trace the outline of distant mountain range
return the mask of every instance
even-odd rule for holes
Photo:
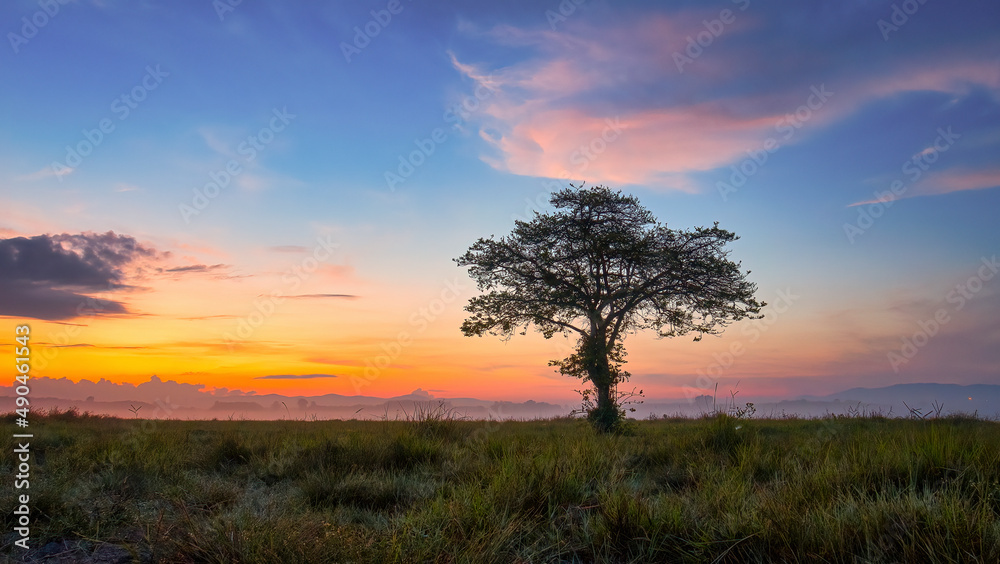
[[[68,409],[74,407],[81,411],[118,416],[157,419],[352,419],[408,419],[422,412],[437,410],[446,411],[453,416],[474,419],[530,419],[567,415],[573,407],[536,401],[514,402],[459,398],[440,399],[419,388],[408,394],[388,398],[359,395],[328,394],[317,396],[292,396],[223,390],[206,391],[206,386],[165,381],[154,375],[149,381],[138,385],[115,383],[108,380],[74,382],[68,379],[32,378],[30,398],[32,409]],[[0,413],[14,410],[14,394],[11,386],[0,386]]]
[[[1000,401],[1000,385],[981,384],[973,385],[942,384],[934,383],[916,383],[914,384],[900,384],[879,388],[868,388],[858,387],[822,397],[826,399],[857,400],[868,401],[896,401],[902,397],[911,398],[915,401],[938,401],[957,400],[974,401],[978,398]]]
[[[792,416],[817,417],[833,414],[841,415],[860,414],[882,414],[888,416],[902,416],[936,414],[940,407],[940,414],[968,413],[988,418],[1000,418],[1000,385],[967,385],[924,383],[901,384],[878,388],[852,388],[844,391],[822,396],[800,396],[793,399],[786,399],[742,397],[736,407],[744,408],[746,402],[753,402],[757,416],[768,417]],[[645,416],[649,414],[695,416],[712,411],[712,397],[703,395],[689,402],[668,401],[664,402],[647,402],[634,414]],[[719,397],[716,408],[726,410],[733,401],[727,397]]]
[[[420,388],[406,395],[387,398],[358,395],[287,396],[279,394],[261,394],[222,390],[205,391],[205,386],[165,381],[153,376],[150,381],[138,385],[113,383],[107,380],[73,382],[67,379],[36,378],[32,380],[31,402],[34,409],[68,409],[74,407],[81,411],[119,416],[159,419],[406,419],[431,410],[445,411],[454,416],[475,419],[534,419],[568,415],[578,404],[563,405],[543,402],[506,402],[468,398],[437,398]],[[896,416],[922,415],[930,413],[975,413],[982,417],[1000,417],[1000,385],[927,384],[900,384],[879,388],[855,388],[823,396],[802,396],[792,399],[755,400],[750,397],[740,399],[739,407],[753,401],[757,417],[803,416],[813,417],[831,414],[874,413]],[[722,397],[713,407],[713,398],[703,395],[691,400],[665,399],[647,399],[629,415],[636,418],[667,415],[694,417],[730,407]],[[12,387],[0,386],[0,413],[14,410],[14,396]]]
[[[909,408],[918,409],[925,413],[929,410],[935,410],[937,405],[943,406],[942,413],[964,412],[990,416],[1000,412],[1000,385],[979,384],[971,385],[919,383],[915,384],[900,384],[879,388],[854,388],[822,397],[823,401],[860,402],[866,405],[876,405],[893,407],[895,413],[909,414]]]

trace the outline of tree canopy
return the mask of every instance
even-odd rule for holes
[[[622,341],[628,333],[651,329],[661,337],[672,337],[694,332],[698,341],[702,335],[719,333],[731,322],[759,316],[763,304],[755,300],[756,285],[748,281],[740,263],[731,261],[726,246],[738,236],[717,226],[678,230],[662,225],[635,197],[601,186],[589,188],[569,188],[552,194],[550,202],[556,211],[536,214],[531,221],[516,221],[512,233],[504,238],[480,238],[455,262],[467,268],[482,294],[471,298],[465,309],[471,314],[460,327],[466,336],[491,334],[506,338],[535,326],[547,339],[558,333],[576,335],[579,339],[577,353],[555,363],[565,374],[582,377],[594,384],[598,402],[591,416],[602,429],[613,425],[622,417],[613,395],[614,387],[629,374],[619,369],[624,357]]]

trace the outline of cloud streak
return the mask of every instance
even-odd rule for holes
[[[52,167],[45,167],[35,172],[16,177],[15,180],[26,181],[34,181],[49,178],[59,178],[71,174],[75,169],[67,167],[54,168]]]
[[[929,173],[922,179],[904,192],[897,195],[887,192],[883,197],[851,203],[848,207],[890,202],[909,198],[940,195],[963,191],[982,190],[1000,187],[1000,169],[976,170],[953,169],[945,171]]]
[[[211,265],[198,264],[192,265],[164,269],[163,272],[172,273],[182,273],[195,272],[200,273],[211,272],[222,269],[226,269],[230,265],[220,264]]]
[[[338,375],[326,374],[304,374],[300,375],[284,374],[282,375],[272,375],[262,376],[253,378],[259,380],[288,380],[311,379],[336,378],[339,376]]]
[[[284,297],[295,299],[341,299],[352,300],[359,299],[361,296],[346,294],[302,294],[300,295],[290,295]]]

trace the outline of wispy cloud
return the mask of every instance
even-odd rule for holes
[[[558,31],[501,26],[472,33],[482,40],[535,50],[536,55],[502,67],[453,59],[453,68],[475,81],[489,80],[496,92],[473,117],[483,138],[494,150],[481,158],[495,168],[521,175],[567,178],[618,184],[643,184],[684,191],[698,190],[691,173],[721,168],[742,159],[776,133],[779,125],[808,101],[813,87],[826,87],[834,95],[808,118],[808,129],[799,124],[783,143],[798,143],[809,138],[809,133],[845,118],[874,101],[909,92],[935,91],[964,97],[978,87],[997,91],[995,64],[969,47],[962,51],[942,47],[937,53],[904,53],[892,59],[886,54],[862,67],[852,64],[853,52],[831,52],[812,41],[819,63],[796,72],[807,57],[793,57],[779,38],[806,30],[773,29],[781,19],[758,20],[748,12],[739,16],[707,50],[680,75],[671,56],[685,49],[685,38],[704,31],[703,19],[715,13],[685,12],[668,16],[649,16],[610,27],[574,20]],[[759,42],[751,52],[741,47],[745,36]],[[612,136],[607,129],[611,122],[619,126]],[[631,84],[627,95],[618,85]]]
[[[337,358],[317,357],[312,357],[304,359],[308,362],[331,365],[342,366],[349,366],[353,367],[360,366],[364,366],[364,362],[354,359]]]
[[[16,177],[15,180],[28,181],[34,181],[49,178],[57,178],[69,175],[74,172],[75,169],[67,167],[60,167],[56,168],[52,167],[46,167],[34,172]]]
[[[97,345],[85,343],[62,345],[44,342],[38,342],[37,345],[46,346],[50,348],[91,348],[109,350],[133,350],[148,349],[151,347],[143,346],[125,346],[123,345],[119,346]]]
[[[271,375],[255,377],[254,379],[261,380],[287,380],[310,379],[337,378],[339,375],[325,374],[304,374],[300,375],[285,374],[281,375]]]
[[[357,367],[363,367],[367,365],[362,360],[338,358],[316,357],[310,357],[303,360],[307,362],[336,366]],[[393,363],[393,366],[398,369],[407,370],[411,370],[415,368],[413,365],[405,364]]]
[[[223,280],[252,277],[252,274],[231,274],[232,265],[228,264],[216,263],[218,264],[192,264],[156,269],[162,276],[174,279],[187,276],[205,276],[212,279]]]
[[[343,299],[352,300],[357,299],[361,296],[346,294],[301,294],[299,295],[290,295],[284,297],[296,299]]]
[[[192,265],[163,269],[162,272],[173,273],[179,273],[198,272],[196,273],[211,272],[229,268],[229,265],[221,264],[208,265],[202,264]]]
[[[881,198],[860,201],[852,203],[847,207],[852,207],[892,201],[916,197],[939,195],[963,191],[988,189],[1000,187],[1000,169],[995,169],[985,170],[972,170],[954,169],[945,171],[928,173],[925,177],[904,192],[897,195],[890,193]]]

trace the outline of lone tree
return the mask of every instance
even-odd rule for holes
[[[554,213],[536,213],[531,221],[516,221],[514,230],[507,238],[480,238],[455,262],[461,267],[467,267],[482,294],[471,299],[465,309],[471,314],[460,327],[466,336],[493,334],[508,340],[518,329],[523,336],[532,323],[547,339],[558,333],[578,336],[577,351],[565,359],[551,362],[563,373],[592,383],[597,400],[587,415],[596,428],[605,432],[615,429],[624,417],[617,393],[617,385],[629,376],[624,370],[624,336],[647,328],[656,331],[661,338],[696,332],[696,342],[705,334],[719,334],[729,322],[747,318],[759,318],[764,303],[755,300],[756,285],[746,280],[739,263],[730,261],[725,245],[738,236],[717,226],[675,231],[662,224],[632,196],[600,186],[589,188],[573,187],[552,194]]]

